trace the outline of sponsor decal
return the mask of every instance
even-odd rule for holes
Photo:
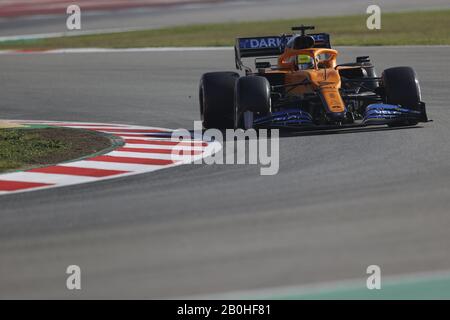
[[[264,49],[279,48],[283,49],[286,45],[293,37],[293,35],[288,35],[284,36],[270,36],[264,37],[242,38],[239,39],[239,48],[244,50],[259,49]],[[326,45],[329,42],[325,34],[313,34],[312,36],[317,43]]]

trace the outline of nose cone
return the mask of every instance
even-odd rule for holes
[[[326,115],[329,122],[335,123],[340,122],[344,122],[346,119],[346,112],[328,112]]]

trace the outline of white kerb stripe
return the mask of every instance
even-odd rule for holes
[[[146,165],[138,164],[116,163],[112,162],[92,161],[79,161],[75,162],[68,163],[60,164],[61,166],[86,168],[95,169],[114,170],[132,172],[142,172],[144,171],[149,172],[161,169],[165,167],[161,165]]]
[[[9,174],[1,175],[1,180],[14,181],[28,182],[39,183],[60,184],[73,183],[81,183],[95,181],[99,178],[92,177],[76,176],[72,175],[52,174],[48,173],[26,172],[18,172]]]

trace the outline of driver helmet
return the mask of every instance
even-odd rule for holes
[[[314,69],[314,58],[313,58],[308,55],[301,54],[303,55],[297,55],[297,64],[299,69],[302,70],[310,69]]]

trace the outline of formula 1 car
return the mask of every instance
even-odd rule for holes
[[[330,37],[327,33],[306,34],[306,30],[314,30],[313,26],[303,26],[291,28],[298,34],[236,39],[235,53],[236,69],[245,71],[245,77],[235,72],[213,72],[204,74],[201,79],[199,92],[200,112],[204,128],[240,128],[245,129],[263,127],[294,128],[325,128],[374,125],[405,126],[428,121],[425,105],[421,100],[421,91],[415,71],[410,67],[395,67],[384,70],[381,77],[377,77],[375,69],[368,56],[357,57],[356,62],[337,65],[338,51],[331,48]],[[255,70],[245,65],[241,59],[255,57]],[[277,64],[271,63],[276,58]]]

